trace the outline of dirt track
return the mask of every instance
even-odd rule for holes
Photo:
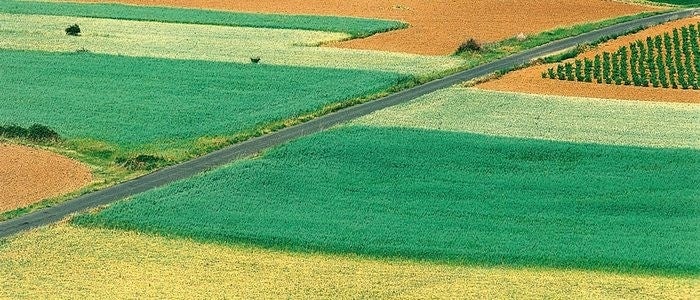
[[[533,93],[539,94],[619,99],[624,100],[660,101],[667,102],[700,103],[700,91],[663,88],[641,87],[564,81],[541,78],[541,74],[551,67],[556,67],[557,64],[546,64],[509,73],[498,80],[494,80],[478,85],[479,88],[494,90]],[[617,51],[622,46],[627,46],[631,42],[641,39],[645,40],[647,36],[655,36],[689,24],[697,24],[700,20],[699,16],[671,22],[642,31],[632,35],[624,36],[603,44],[592,50],[581,54],[578,58],[593,58],[597,53]]]
[[[660,8],[633,5],[605,0],[538,0],[484,0],[466,1],[444,0],[253,0],[115,0],[106,1],[86,0],[73,0],[85,2],[117,2],[133,4],[173,6],[256,12],[350,16],[401,20],[412,25],[409,29],[380,34],[367,38],[339,43],[331,46],[361,49],[366,49],[434,55],[445,55],[452,54],[462,42],[473,36],[483,42],[496,41],[515,36],[520,33],[530,34],[561,26],[603,19],[646,11],[652,11]]]
[[[71,192],[92,182],[92,176],[89,168],[75,161],[48,151],[21,146],[0,143],[0,213],[25,206],[41,200]]]

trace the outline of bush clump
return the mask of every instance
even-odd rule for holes
[[[78,36],[81,32],[81,30],[78,24],[75,24],[70,26],[65,29],[66,34],[72,36]]]
[[[0,126],[0,137],[15,139],[20,138],[29,140],[33,142],[56,142],[60,140],[59,134],[55,131],[47,126],[39,124],[34,124],[26,128],[13,124],[9,124],[11,125]]]
[[[457,53],[470,52],[476,52],[481,51],[482,47],[480,43],[473,38],[470,38],[459,46]]]
[[[144,154],[140,154],[134,157],[119,157],[115,160],[117,164],[121,165],[130,170],[152,170],[166,165],[168,161],[164,159],[164,158],[152,155]]]

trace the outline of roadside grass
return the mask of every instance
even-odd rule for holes
[[[700,149],[700,106],[691,104],[645,102],[538,95],[504,92],[488,91],[470,88],[453,87],[436,92],[404,104],[380,111],[354,121],[354,124],[388,127],[407,127],[482,134],[507,137],[529,138],[582,143],[592,143],[612,145],[669,148],[685,148]]]
[[[301,139],[269,151],[258,159],[238,161],[229,166],[141,194],[126,201],[119,202],[97,213],[76,216],[72,224],[147,232],[230,244],[248,243],[277,249],[335,253],[353,253],[375,257],[395,257],[463,264],[549,267],[688,276],[700,273],[699,185],[700,151],[687,149],[661,149],[580,144],[495,137],[472,134],[414,129],[352,126],[332,130]]]
[[[404,28],[408,25],[397,21],[362,18],[327,16],[297,15],[247,13],[177,8],[140,6],[105,3],[81,3],[11,0],[2,0],[0,4],[0,13],[50,15],[72,17],[105,18],[123,20],[154,21],[158,22],[215,25],[242,27],[296,29],[349,33],[353,38],[369,36],[378,33]]]
[[[446,299],[463,298],[467,295],[476,298],[617,298],[633,298],[642,295],[659,299],[696,298],[699,279],[534,268],[491,268],[475,266],[457,266],[400,260],[376,259],[346,255],[339,256],[316,253],[298,253],[268,250],[253,247],[204,244],[184,239],[173,239],[138,233],[59,225],[37,230],[4,242],[0,240],[0,276],[2,283],[0,298],[166,298],[170,299],[215,298],[313,298],[354,299],[361,298],[384,299],[388,298],[419,299],[430,297]]]
[[[362,50],[343,49],[313,46],[326,42],[348,39],[350,35],[343,33],[299,30],[235,27],[188,24],[178,24],[154,22],[38,15],[0,14],[0,48],[18,50],[33,50],[55,52],[65,52],[88,51],[92,53],[131,56],[246,63],[251,63],[251,58],[258,57],[261,64],[313,67],[325,67],[393,72],[415,75],[425,75],[458,68],[464,61],[457,57],[442,57]],[[79,23],[82,30],[80,37],[67,36],[63,30],[67,24]]]

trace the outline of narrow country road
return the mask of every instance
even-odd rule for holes
[[[114,202],[164,185],[179,180],[193,176],[207,170],[227,164],[237,159],[257,153],[267,148],[273,147],[303,136],[309,135],[385,108],[412,100],[435,91],[501,70],[517,66],[535,59],[585,43],[592,42],[606,36],[617,35],[644,26],[650,26],[700,13],[700,9],[696,8],[662,14],[623,23],[590,32],[577,36],[556,41],[486,64],[439,79],[369,102],[344,109],[301,124],[230,146],[209,154],[114,186],[103,190],[84,195],[58,205],[35,212],[0,223],[0,239],[8,237],[23,231],[57,222],[71,214]]]

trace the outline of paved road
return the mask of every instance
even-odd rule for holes
[[[663,14],[615,25],[581,35],[557,41],[510,56],[503,59],[433,81],[380,99],[351,107],[320,117],[311,121],[233,145],[193,160],[169,167],[139,178],[96,192],[84,195],[58,205],[0,223],[0,238],[5,238],[23,231],[57,222],[71,214],[114,202],[164,185],[178,180],[190,177],[207,170],[227,164],[237,159],[257,153],[267,148],[273,147],[303,136],[315,133],[384,108],[399,104],[456,84],[528,62],[533,59],[573,47],[577,45],[594,41],[605,36],[620,34],[642,26],[648,26],[700,13],[700,8]]]

